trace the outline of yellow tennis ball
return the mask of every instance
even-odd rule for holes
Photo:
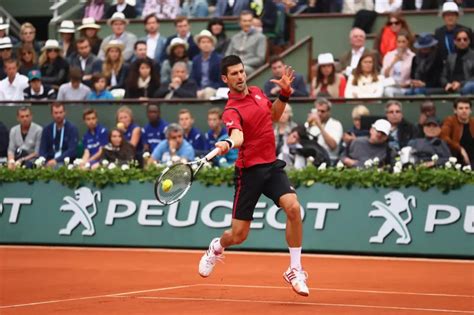
[[[124,123],[120,122],[118,122],[116,127],[119,129],[124,130],[125,128],[125,127]]]
[[[166,192],[170,191],[173,186],[173,184],[172,180],[168,179],[167,179],[163,181],[162,185],[162,189],[165,193]]]

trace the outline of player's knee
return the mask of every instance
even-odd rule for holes
[[[232,237],[234,245],[235,244],[240,244],[244,242],[246,240],[248,233],[247,231],[242,230],[240,231],[233,231]]]
[[[300,206],[299,202],[295,200],[296,201],[292,202],[286,206],[285,210],[287,215],[288,220],[293,221],[297,220],[301,220]]]

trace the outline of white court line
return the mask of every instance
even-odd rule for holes
[[[27,245],[0,245],[0,249],[4,248],[23,249],[59,250],[84,251],[97,251],[126,252],[153,252],[198,254],[203,252],[205,249],[200,250],[196,249],[191,250],[187,249],[174,249],[152,248],[133,248],[111,247],[83,247],[61,246],[28,245]],[[447,263],[474,264],[474,260],[470,259],[455,259],[425,258],[403,257],[375,256],[368,256],[348,254],[347,255],[327,254],[317,254],[303,253],[302,257],[307,258],[353,260],[370,260],[393,261],[417,261],[424,262]],[[226,255],[268,256],[281,256],[288,257],[289,253],[277,252],[257,252],[233,250],[226,251]]]
[[[269,304],[305,305],[334,307],[359,308],[369,308],[378,309],[393,310],[410,311],[433,312],[441,312],[470,314],[474,314],[474,310],[472,311],[441,309],[416,308],[406,307],[386,306],[370,305],[348,304],[325,303],[309,302],[295,302],[285,301],[263,300],[234,299],[215,299],[209,298],[173,297],[148,297],[144,296],[135,298],[142,299],[171,300],[178,301],[201,301],[224,302],[252,303]]]
[[[35,302],[29,303],[10,305],[0,306],[0,309],[13,308],[38,305],[49,304],[65,302],[85,300],[93,299],[97,299],[111,297],[120,297],[129,294],[133,294],[150,292],[154,292],[178,289],[196,286],[197,285],[183,285],[181,286],[177,286],[160,288],[144,290],[109,294],[93,296],[64,299],[52,300]]]

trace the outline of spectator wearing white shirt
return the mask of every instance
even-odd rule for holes
[[[58,93],[57,99],[61,101],[66,100],[72,100],[70,101],[79,100],[85,100],[90,92],[91,91],[89,87],[82,83],[81,84],[82,73],[81,68],[74,67],[70,69],[69,74],[70,82],[65,83],[60,86]]]
[[[380,14],[387,13],[395,12],[400,10],[402,6],[402,0],[375,0],[375,11]]]
[[[352,75],[348,78],[345,91],[345,98],[377,98],[382,97],[384,90],[384,77],[378,73],[375,63],[376,63],[374,55],[368,53],[364,53]]]
[[[378,66],[378,54],[374,51],[365,47],[366,41],[366,33],[361,29],[356,27],[351,30],[349,37],[350,41],[351,49],[342,55],[339,59],[340,65],[340,69],[346,77],[351,76],[352,72],[357,66],[361,57],[365,52],[369,52],[375,55],[377,60],[377,68]]]
[[[145,37],[141,38],[141,40],[146,41],[146,45],[147,49],[146,55],[157,63],[161,63],[162,55],[164,48],[166,44],[167,38],[161,35],[159,31],[160,31],[160,24],[158,18],[155,14],[150,14],[144,18],[144,22],[145,30],[147,34]]]
[[[18,65],[17,61],[12,59],[4,60],[4,69],[7,76],[6,78],[0,81],[0,100],[10,100],[14,101],[19,100],[19,101],[24,100],[23,90],[29,86],[28,77],[27,77],[18,73]]]

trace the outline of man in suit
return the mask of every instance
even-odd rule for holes
[[[126,31],[126,25],[128,24],[128,20],[126,19],[124,14],[120,12],[115,12],[112,16],[107,23],[111,26],[113,34],[110,35],[103,39],[100,50],[98,55],[99,59],[104,60],[105,58],[105,54],[104,49],[111,40],[117,40],[122,42],[125,47],[122,53],[125,60],[130,59],[133,53],[134,45],[138,38],[132,33]]]
[[[163,36],[159,33],[160,27],[159,20],[155,14],[151,14],[146,16],[144,20],[145,30],[147,34],[146,36],[139,39],[146,42],[147,52],[146,50],[146,55],[157,63],[161,63],[162,54],[166,45],[167,38]]]
[[[348,77],[352,74],[352,71],[356,68],[359,61],[364,52],[368,51],[376,56],[377,62],[377,66],[380,67],[380,63],[378,53],[373,50],[365,48],[366,38],[366,33],[361,29],[356,27],[351,30],[349,38],[350,40],[351,49],[342,55],[339,59],[340,67],[337,71],[342,71],[345,76]]]
[[[176,34],[167,38],[166,43],[161,55],[161,60],[162,62],[168,58],[167,49],[173,39],[178,37],[182,39],[188,43],[188,56],[191,61],[199,52],[199,49],[194,40],[192,35],[190,31],[190,26],[188,18],[183,16],[180,16],[175,19]]]
[[[282,76],[286,68],[286,65],[281,57],[276,56],[271,58],[270,62],[270,66],[272,71],[273,77],[265,83],[264,87],[264,91],[267,96],[270,97],[278,96],[280,91],[280,87],[271,81],[274,80],[279,80]],[[294,90],[292,96],[299,97],[307,97],[309,96],[304,78],[301,74],[295,74],[295,78],[291,85]]]
[[[101,72],[101,61],[92,52],[90,43],[88,38],[81,38],[76,41],[76,45],[77,53],[71,58],[70,63],[70,68],[75,67],[81,69],[82,77],[82,82],[87,85],[91,87],[91,79],[94,72]]]
[[[133,68],[137,66],[137,63],[142,59],[146,59],[150,61],[153,66],[153,71],[158,74],[160,73],[161,66],[160,66],[159,62],[155,61],[155,59],[149,58],[147,55],[147,48],[148,50],[147,42],[143,40],[139,40],[135,43],[134,48],[134,54],[130,60],[129,61],[132,70]]]

